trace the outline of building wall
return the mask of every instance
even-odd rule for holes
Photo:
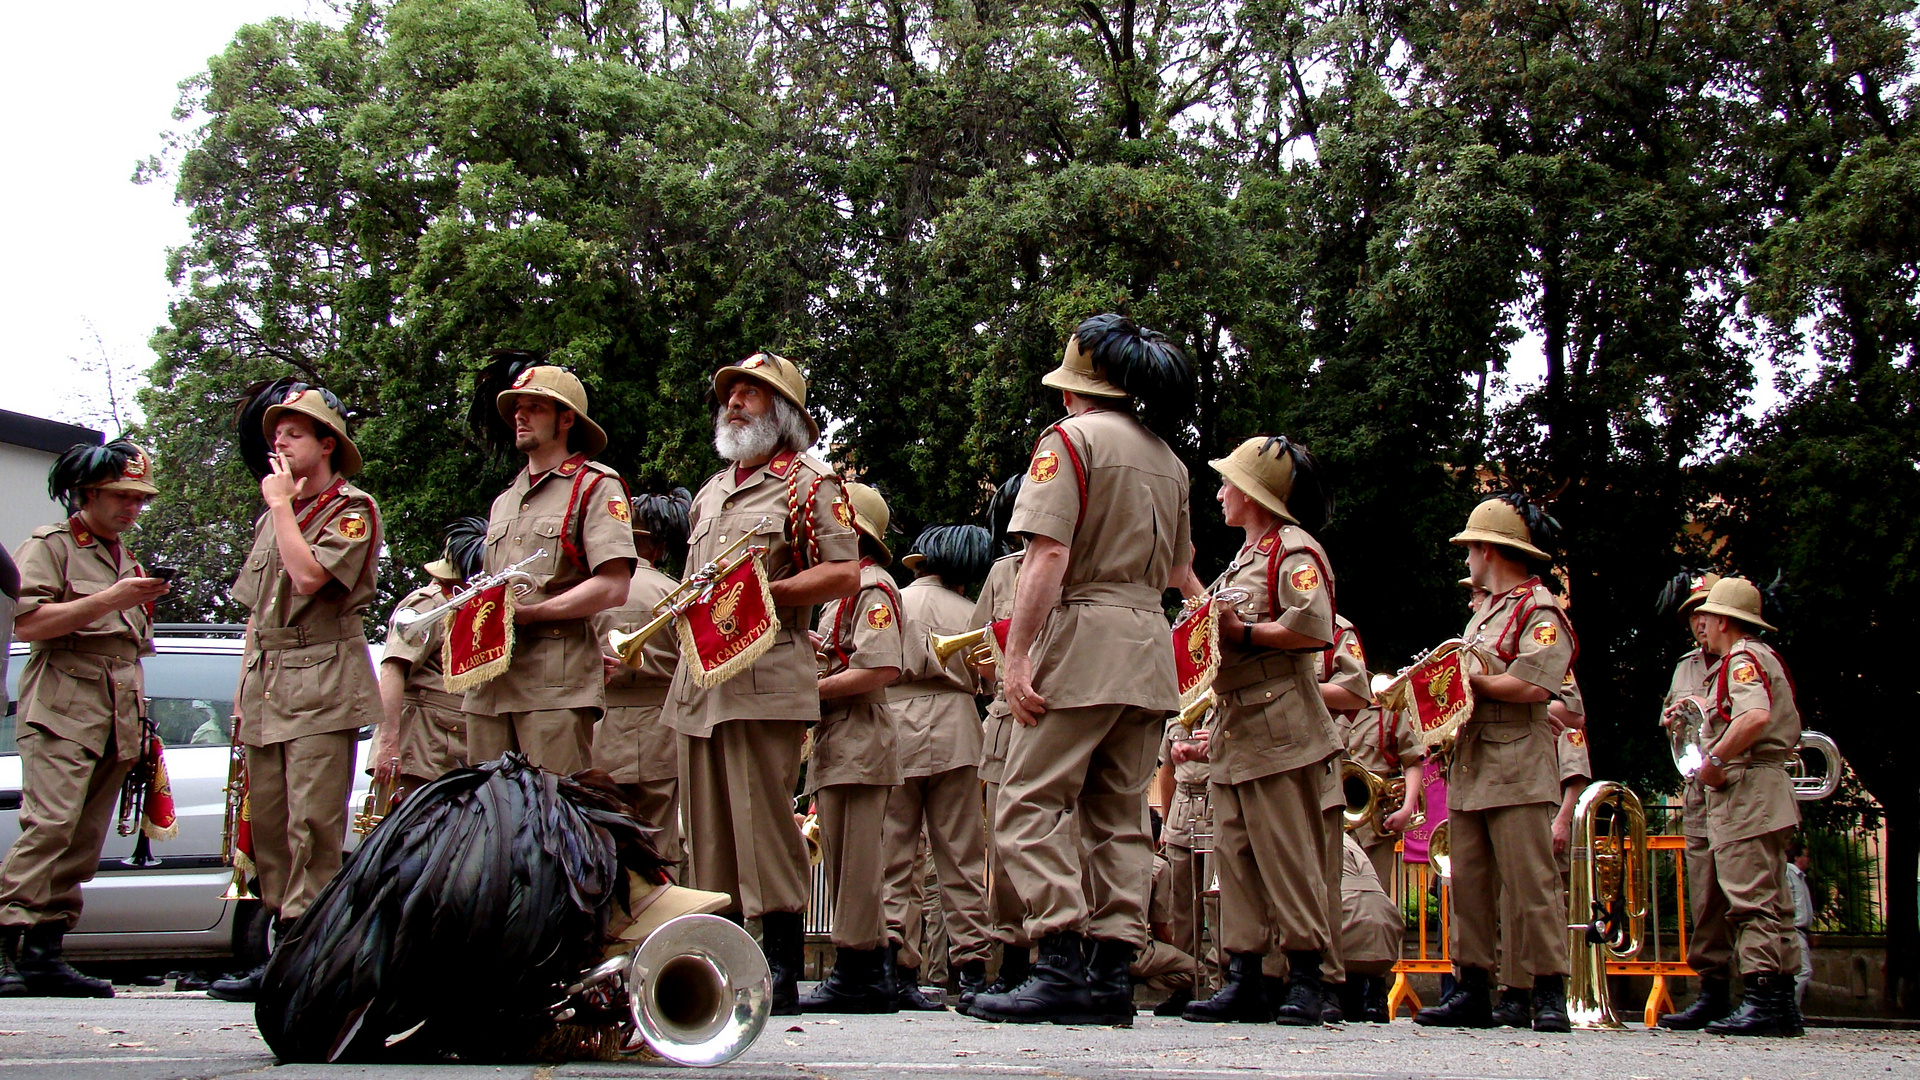
[[[58,455],[0,441],[0,542],[11,552],[16,551],[37,527],[62,521],[66,516],[64,509],[47,496],[47,472]]]

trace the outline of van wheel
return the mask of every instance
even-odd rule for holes
[[[272,919],[264,904],[258,901],[241,901],[234,915],[232,937],[232,949],[237,971],[248,971],[266,962],[269,954],[268,940]]]

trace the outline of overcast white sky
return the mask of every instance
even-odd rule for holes
[[[5,168],[0,170],[0,206],[10,208],[4,259],[0,259],[0,323],[7,337],[0,359],[0,408],[107,427],[105,370],[87,372],[81,363],[113,359],[121,371],[145,369],[152,361],[146,339],[166,318],[165,250],[187,238],[184,211],[173,203],[171,184],[135,186],[130,179],[137,161],[160,150],[162,133],[176,126],[171,117],[180,81],[206,68],[207,58],[220,52],[239,26],[275,15],[331,18],[329,8],[309,0],[101,0],[78,8],[42,3],[10,6],[4,63],[0,63],[0,99],[13,103],[0,120],[0,144],[7,148]]]

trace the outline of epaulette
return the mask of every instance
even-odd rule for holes
[[[41,526],[33,530],[31,537],[39,539],[44,539],[67,529],[67,524],[64,522],[56,524]]]
[[[606,475],[618,477],[620,475],[615,468],[602,462],[589,460],[586,464],[586,467]]]
[[[999,557],[994,560],[995,564],[1011,560],[1017,560],[1022,559],[1025,553],[1025,549],[1023,548],[1008,553]]]

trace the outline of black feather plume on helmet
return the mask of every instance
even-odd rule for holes
[[[1656,614],[1664,618],[1671,618],[1679,615],[1684,604],[1692,593],[1693,583],[1711,571],[1704,568],[1692,568],[1682,567],[1672,578],[1663,585],[1656,599]]]
[[[475,389],[467,417],[469,427],[494,453],[505,454],[515,450],[514,427],[500,413],[497,403],[498,394],[510,389],[523,370],[546,363],[538,353],[521,350],[495,350],[489,363],[475,375]]]
[[[87,486],[114,480],[122,474],[128,462],[140,454],[140,447],[121,438],[102,445],[82,443],[73,445],[59,456],[49,470],[48,489],[50,497],[63,505],[70,514],[78,513],[81,502],[80,490]]]
[[[1263,457],[1277,444],[1292,460],[1292,485],[1282,501],[1306,532],[1318,534],[1333,517],[1336,507],[1334,496],[1314,455],[1305,447],[1282,435],[1270,436],[1259,452]]]
[[[237,433],[243,461],[251,474],[260,480],[271,472],[272,443],[264,429],[265,416],[269,408],[283,402],[290,394],[298,394],[311,389],[319,392],[324,402],[344,419],[347,413],[338,398],[330,390],[290,377],[257,382],[249,386],[236,408]],[[317,431],[323,438],[330,434],[337,437],[346,434],[333,432],[329,425],[315,421]]]
[[[1776,573],[1772,581],[1760,589],[1767,618],[1777,623],[1783,615],[1791,611],[1793,596],[1784,575],[1784,569],[1779,569]]]
[[[692,496],[685,487],[674,487],[670,492],[645,494],[633,497],[632,503],[635,531],[643,531],[655,542],[661,545],[676,559],[684,555],[689,533],[689,522]]]
[[[992,562],[994,547],[992,534],[986,529],[976,525],[935,525],[922,530],[911,549],[925,558],[918,569],[939,576],[948,587],[961,588],[984,580]]]
[[[1558,550],[1561,524],[1523,492],[1509,491],[1494,496],[1507,503],[1517,511],[1528,528],[1530,540],[1535,547],[1550,554]]]
[[[487,519],[476,515],[468,515],[456,519],[447,526],[445,533],[445,548],[448,559],[465,579],[471,579],[480,574],[483,565],[485,542],[489,524]]]
[[[1193,385],[1193,371],[1186,355],[1161,332],[1142,328],[1121,314],[1106,313],[1085,319],[1074,332],[1080,347],[1110,383],[1131,395],[1141,408],[1143,422],[1163,436],[1190,416]]]
[[[1000,485],[989,500],[986,515],[993,542],[997,550],[1003,553],[1013,550],[1014,544],[1008,534],[1008,528],[1015,503],[1025,478],[1025,471],[1016,473]]]

